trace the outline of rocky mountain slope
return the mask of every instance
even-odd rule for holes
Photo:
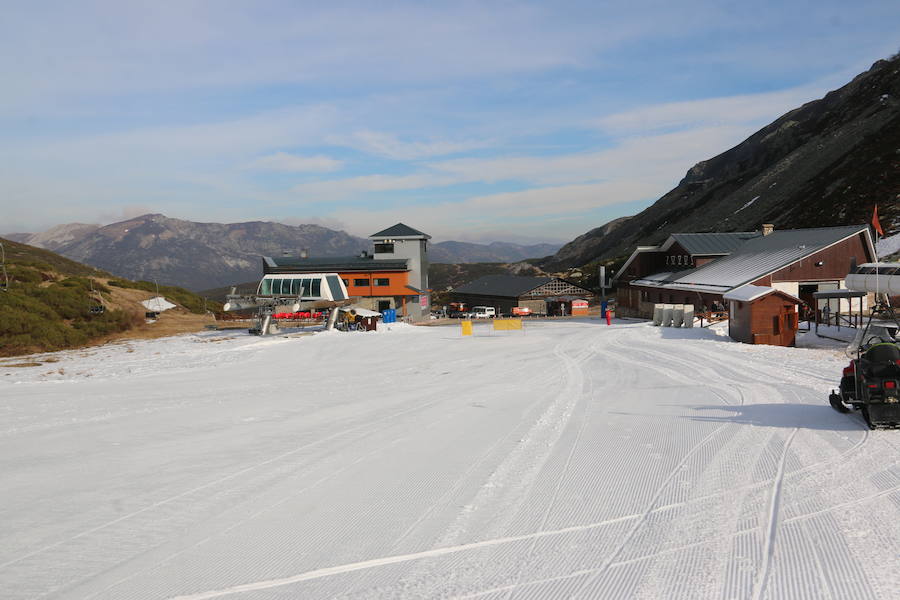
[[[101,227],[75,224],[59,226],[28,238],[27,243],[53,249],[67,257],[131,279],[157,281],[193,289],[203,289],[258,278],[261,271],[260,257],[264,255],[280,256],[284,252],[298,253],[304,247],[315,255],[350,255],[370,247],[368,240],[315,225],[292,226],[268,222],[252,222],[228,224],[194,222],[170,218],[159,214],[150,214]]]
[[[6,235],[8,239],[55,251],[65,256],[128,278],[178,285],[197,290],[231,285],[238,282],[257,280],[261,273],[261,255],[280,256],[285,252],[296,253],[305,248],[314,256],[353,255],[363,250],[372,250],[370,240],[316,225],[291,226],[273,222],[252,222],[228,224],[194,222],[170,218],[159,214],[150,214],[105,226],[75,223],[57,226],[37,234],[20,233]],[[433,263],[516,262],[526,258],[545,257],[559,249],[559,244],[540,244],[527,246],[500,242],[482,244],[449,241],[431,244],[429,255]]]
[[[541,264],[545,269],[559,269],[626,255],[637,245],[660,243],[671,232],[741,231],[758,229],[761,223],[772,223],[778,228],[795,228],[869,223],[876,201],[886,233],[900,229],[900,55],[875,63],[869,70],[841,88],[785,114],[732,149],[692,167],[677,186],[644,211],[627,220],[614,221],[580,236]]]
[[[554,254],[561,248],[562,244],[543,244],[525,245],[503,242],[495,242],[488,244],[482,244],[452,241],[433,243],[429,249],[429,258],[431,263],[445,263],[449,264],[470,263],[511,263],[534,258],[541,258]]]

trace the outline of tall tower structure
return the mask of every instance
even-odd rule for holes
[[[408,226],[401,222],[384,230],[368,236],[374,244],[374,260],[388,260],[407,259],[409,269],[409,285],[412,289],[410,293],[419,295],[419,302],[410,307],[410,313],[416,316],[424,316],[430,312],[430,299],[428,277],[429,264],[427,254],[427,245],[431,236]]]

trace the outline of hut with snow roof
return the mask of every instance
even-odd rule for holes
[[[799,323],[798,307],[803,302],[797,297],[772,287],[751,285],[745,285],[723,294],[724,300],[728,302],[729,316],[729,334],[732,339],[745,343],[794,346]]]

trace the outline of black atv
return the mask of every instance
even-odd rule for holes
[[[836,410],[843,413],[849,412],[851,408],[860,410],[867,424],[871,429],[882,428],[900,428],[900,346],[894,338],[895,330],[888,330],[872,324],[871,319],[855,344],[856,357],[843,370],[843,375],[838,392],[833,390],[829,397],[830,404]]]

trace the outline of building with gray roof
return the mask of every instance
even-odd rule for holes
[[[263,274],[297,274],[321,272],[336,272],[341,276],[350,296],[357,305],[373,310],[397,309],[400,314],[418,320],[430,315],[430,292],[428,280],[427,244],[431,236],[402,223],[398,223],[368,237],[374,245],[374,254],[364,251],[354,256],[328,257],[308,257],[304,251],[300,256],[282,257],[263,257]]]
[[[817,305],[812,294],[818,291],[843,288],[845,277],[854,264],[875,260],[875,251],[868,225],[805,229],[781,230],[765,225],[761,232],[744,232],[733,234],[672,234],[661,246],[637,248],[616,276],[620,313],[647,315],[650,303],[659,302],[688,303],[707,307],[723,301],[723,294],[746,284],[770,286],[800,298],[811,307]]]
[[[451,290],[450,296],[453,301],[465,303],[467,307],[478,306],[490,306],[495,308],[497,314],[511,314],[513,307],[529,308],[533,314],[571,314],[571,301],[591,298],[594,294],[589,290],[557,277],[538,277],[503,275],[487,275]]]

